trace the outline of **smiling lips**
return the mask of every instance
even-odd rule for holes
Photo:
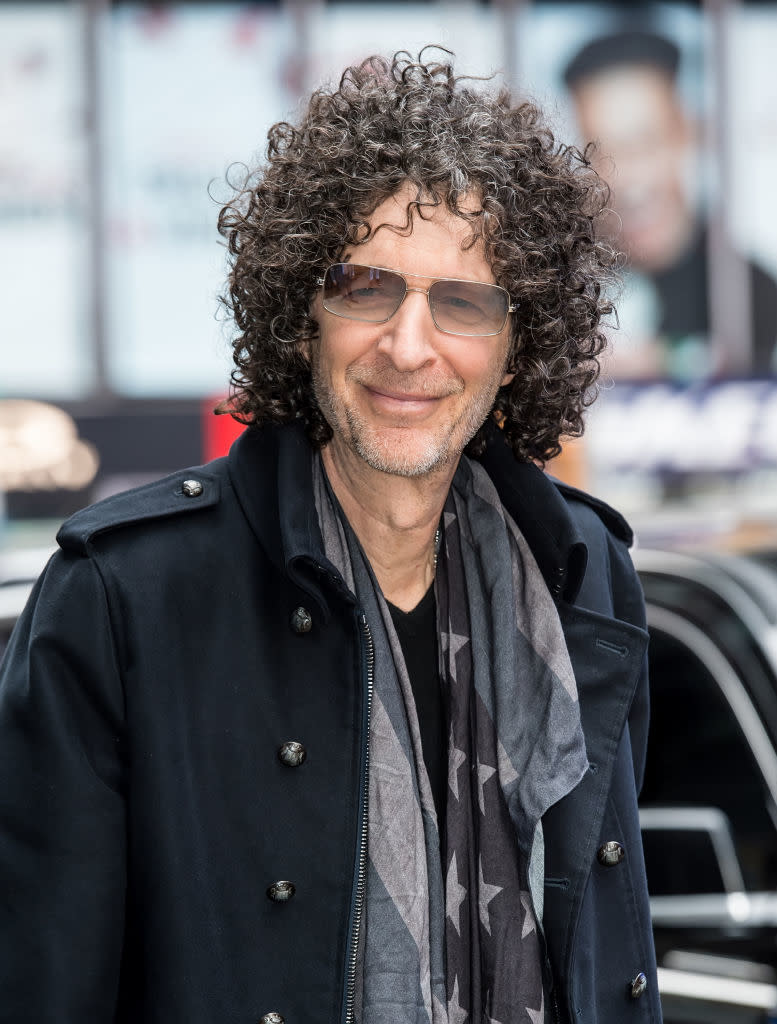
[[[448,395],[431,395],[424,393],[419,394],[399,391],[375,388],[365,384],[365,388],[371,401],[380,409],[389,412],[399,413],[428,412],[434,404]]]

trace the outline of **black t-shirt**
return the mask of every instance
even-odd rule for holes
[[[436,809],[441,839],[445,836],[445,818],[447,795],[447,747],[446,718],[439,672],[435,590],[431,586],[417,606],[407,613],[389,603],[388,606],[403,653],[415,701],[420,730],[422,748]]]

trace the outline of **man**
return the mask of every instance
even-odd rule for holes
[[[613,372],[626,377],[669,376],[687,380],[742,368],[735,355],[715,357],[710,346],[710,286],[707,265],[708,233],[688,183],[698,179],[698,155],[694,129],[677,93],[678,47],[668,39],[648,32],[626,31],[598,37],[584,46],[567,65],[564,76],[572,97],[582,139],[596,142],[595,165],[612,187],[612,228],[616,244],[627,252],[632,273],[627,288],[631,309],[622,311],[622,328],[614,351]],[[773,278],[757,265],[748,262],[746,282],[750,301],[753,352],[748,366],[755,374],[769,374],[777,370],[777,286]]]
[[[576,151],[557,146],[534,107],[469,89],[447,64],[399,55],[348,69],[337,90],[316,92],[299,124],[274,126],[266,165],[221,214],[232,259],[229,302],[236,325],[233,410],[252,424],[225,459],[88,508],[69,521],[7,654],[0,694],[4,790],[0,822],[3,886],[0,973],[3,1021],[111,1021],[413,1024],[661,1021],[635,798],[645,753],[647,704],[643,602],[627,552],[630,530],[615,511],[551,482],[534,463],[557,451],[560,432],[577,433],[596,377],[612,252],[594,236],[594,219],[604,200],[599,182]]]

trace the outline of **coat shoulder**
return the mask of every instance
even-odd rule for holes
[[[91,540],[98,536],[127,526],[191,514],[214,506],[220,501],[223,479],[222,459],[204,466],[191,468],[174,473],[161,479],[106,498],[82,509],[66,520],[57,534],[57,542],[62,550],[85,554]]]
[[[557,489],[565,500],[573,513],[582,513],[589,522],[592,518],[589,512],[593,512],[610,533],[629,547],[634,543],[634,535],[633,530],[623,515],[605,502],[588,493],[551,477]]]

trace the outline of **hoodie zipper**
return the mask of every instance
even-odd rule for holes
[[[344,1024],[355,1024],[355,1000],[356,978],[360,934],[365,898],[368,837],[370,730],[374,680],[374,645],[370,629],[365,615],[361,612],[359,617],[366,656],[366,684],[363,753],[363,768],[361,778],[361,796],[358,851],[357,856],[356,883],[354,889],[350,945],[347,968]]]

